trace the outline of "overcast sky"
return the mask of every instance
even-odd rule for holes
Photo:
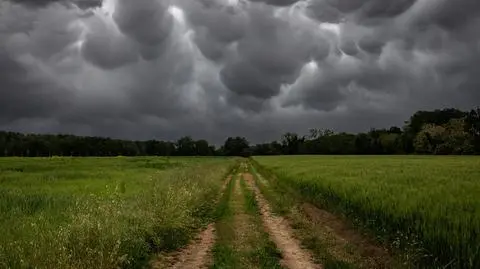
[[[416,110],[450,107],[468,109],[480,104],[480,0],[472,0],[145,0],[0,0],[0,129],[27,132],[109,136],[130,139],[175,139],[185,134],[219,143],[229,136],[243,135],[255,142],[277,139],[285,130],[306,134],[309,128],[332,128],[337,131],[365,131],[372,127],[400,126]]]

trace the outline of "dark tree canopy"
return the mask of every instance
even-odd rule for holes
[[[250,156],[249,147],[249,143],[246,138],[242,137],[229,137],[225,142],[223,147],[223,151],[226,156],[242,156],[246,157]]]
[[[97,137],[85,137],[69,135],[50,135],[24,134],[9,132],[0,132],[0,156],[24,156],[28,157],[45,156],[115,156],[119,155],[130,156],[211,156],[215,155],[234,156],[266,155],[323,154],[473,154],[480,154],[480,107],[466,112],[451,108],[441,110],[416,112],[402,128],[394,126],[387,129],[372,129],[365,133],[352,134],[346,133],[337,133],[328,129],[315,128],[308,130],[307,136],[289,132],[281,136],[279,141],[275,141],[250,146],[249,141],[244,137],[228,137],[223,146],[217,149],[206,140],[196,140],[189,136],[182,137],[175,142],[154,140],[142,141],[131,141]]]
[[[425,124],[429,124],[442,125],[448,123],[452,119],[464,118],[468,113],[452,108],[447,109],[430,111],[419,111],[414,114],[407,123],[407,128],[412,132],[416,134],[420,131]]]

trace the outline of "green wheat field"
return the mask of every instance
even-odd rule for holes
[[[373,230],[380,239],[388,241],[396,247],[410,251],[410,256],[426,260],[427,266],[456,265],[452,268],[480,268],[480,157],[412,156],[293,156],[283,157],[255,157],[256,161],[283,182],[294,187],[308,200],[316,205],[337,213],[345,215],[361,226]]]

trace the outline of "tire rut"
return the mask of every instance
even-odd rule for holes
[[[257,187],[252,175],[246,172],[243,176],[249,186],[254,193],[259,206],[264,226],[270,235],[273,241],[281,252],[283,257],[282,261],[282,265],[291,269],[319,269],[323,268],[322,266],[314,263],[311,254],[306,250],[302,248],[300,243],[293,235],[293,233],[287,221],[282,217],[273,215],[270,206]]]

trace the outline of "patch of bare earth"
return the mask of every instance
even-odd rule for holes
[[[215,224],[211,223],[200,233],[197,236],[191,243],[184,248],[176,252],[170,254],[166,256],[161,254],[151,264],[151,269],[162,269],[167,268],[180,269],[195,268],[204,269],[209,268],[212,261],[212,257],[211,250],[215,242]],[[228,176],[221,187],[221,191],[217,200],[221,197],[232,177]]]
[[[262,217],[263,223],[272,240],[276,245],[282,254],[282,265],[291,269],[319,269],[323,266],[314,263],[311,254],[306,250],[302,248],[300,243],[293,235],[291,228],[287,222],[283,217],[273,215],[270,206],[256,185],[252,175],[249,173],[245,173],[244,178],[248,185],[254,192]]]
[[[329,249],[334,255],[343,252],[349,248],[361,257],[360,259],[355,259],[357,263],[359,263],[366,268],[391,268],[393,263],[393,259],[386,248],[383,247],[376,243],[374,239],[361,234],[343,220],[331,213],[308,203],[303,203],[302,208],[308,218],[314,223],[316,228],[323,230],[330,240]]]

